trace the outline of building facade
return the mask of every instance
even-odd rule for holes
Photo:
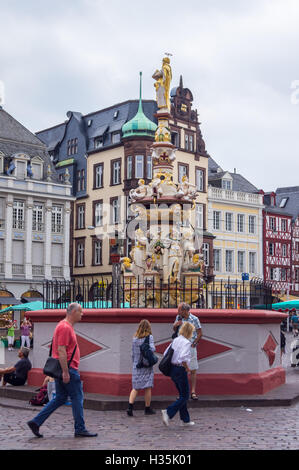
[[[42,282],[46,279],[70,279],[69,255],[70,237],[71,204],[74,199],[71,195],[71,186],[66,176],[66,181],[62,184],[58,179],[45,146],[37,137],[24,127],[4,110],[0,107],[0,285],[0,298],[1,308],[28,300],[41,298],[43,293]]]
[[[256,188],[241,175],[235,172],[231,173],[222,170],[211,157],[209,161],[208,214],[209,231],[215,236],[214,245],[214,272],[216,285],[223,281],[239,281],[263,277],[263,224],[262,220],[263,212],[263,199]]]

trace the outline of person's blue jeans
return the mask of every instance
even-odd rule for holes
[[[70,378],[70,382],[66,384],[61,380],[55,380],[56,390],[56,397],[52,399],[32,421],[41,426],[44,422],[56,409],[65,404],[68,396],[71,398],[72,404],[72,410],[74,419],[75,433],[81,432],[86,430],[83,414],[83,392],[79,372],[71,367],[69,370]]]
[[[181,420],[186,423],[190,422],[190,417],[187,408],[187,402],[189,398],[189,386],[187,372],[183,366],[179,366],[171,365],[171,378],[175,384],[179,393],[179,397],[177,400],[167,407],[167,414],[171,420],[179,410]]]

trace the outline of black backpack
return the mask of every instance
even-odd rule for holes
[[[145,368],[151,367],[157,363],[158,359],[151,349],[149,343],[149,335],[148,335],[143,342],[140,347],[141,354],[141,358],[139,362],[136,366],[138,368],[147,367]],[[147,364],[144,363],[143,359],[147,360]]]
[[[166,353],[161,360],[158,367],[159,367],[159,370],[166,376],[170,376],[171,374],[171,361],[174,351],[172,347],[172,345],[170,345]]]

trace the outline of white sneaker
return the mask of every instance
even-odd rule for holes
[[[191,426],[195,425],[195,422],[191,421],[187,422],[187,423],[182,421],[182,426]]]
[[[167,411],[168,410],[161,410],[163,423],[167,426],[169,426],[169,417]]]

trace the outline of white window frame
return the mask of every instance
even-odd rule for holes
[[[94,265],[102,265],[102,242],[101,240],[98,240],[94,241]]]
[[[225,215],[225,230],[228,232],[232,232],[233,230],[233,213],[231,212],[226,212]]]
[[[34,203],[32,214],[32,230],[35,231],[44,231],[44,205],[41,203]]]
[[[213,252],[214,262],[214,271],[216,272],[220,272],[222,271],[221,266],[221,249],[217,248],[214,248]],[[217,259],[216,252],[218,253],[218,257]]]
[[[230,273],[232,273],[234,270],[234,251],[232,250],[225,250],[225,272]],[[228,255],[230,252],[231,257],[229,260]],[[231,269],[228,269],[228,267],[231,267]]]
[[[83,242],[79,242],[77,245],[77,264],[75,264],[79,267],[83,267],[84,265],[84,244]]]
[[[151,155],[148,155],[146,158],[146,178],[148,179],[152,179],[152,175],[153,175],[152,171],[153,167],[152,163],[152,159]]]
[[[204,171],[201,169],[197,168],[196,171],[196,187],[198,191],[204,191]]]
[[[99,202],[95,204],[95,224],[96,227],[103,226],[103,203],[101,202]]]
[[[142,155],[136,155],[135,158],[135,178],[141,179],[139,178],[144,178],[144,156]]]
[[[85,205],[79,205],[77,209],[77,216],[78,218],[77,223],[77,227],[78,229],[82,229],[84,228],[85,214]]]
[[[220,230],[221,228],[221,211],[215,210],[213,212],[213,230]]]
[[[128,156],[127,159],[127,179],[132,179],[133,175],[133,158],[132,156]]]
[[[199,203],[196,203],[196,212],[195,217],[196,225],[195,223],[196,228],[201,229],[203,229],[203,219],[204,215],[203,204]]]
[[[244,273],[246,268],[246,262],[245,255],[245,251],[241,250],[238,250],[237,255],[238,273]]]
[[[62,233],[63,231],[63,208],[64,207],[60,206],[53,205],[52,208],[52,233]]]
[[[13,204],[13,229],[24,230],[25,228],[25,202],[23,201],[14,201]]]
[[[249,215],[248,218],[248,233],[253,234],[257,233],[256,232],[256,216],[254,215]]]
[[[112,181],[113,185],[116,185],[121,183],[121,162],[118,160],[113,162],[113,176]]]
[[[209,252],[210,246],[208,243],[203,243],[202,247],[202,251],[204,263],[205,266],[209,266],[210,256]]]
[[[237,232],[240,233],[245,233],[245,215],[243,214],[237,214]]]
[[[249,273],[254,274],[256,274],[257,270],[257,253],[255,252],[249,252]]]
[[[116,224],[120,222],[120,208],[119,199],[117,198],[112,201],[112,224]]]

